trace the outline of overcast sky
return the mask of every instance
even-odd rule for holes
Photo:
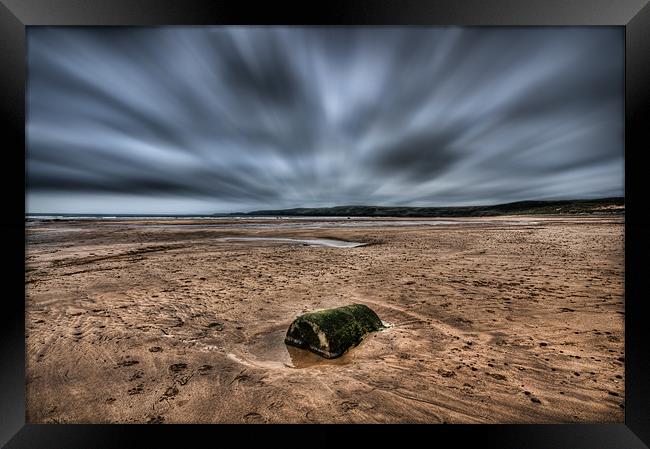
[[[80,28],[28,27],[27,205],[29,213],[207,213],[356,204],[429,206],[490,204],[532,199],[560,199],[623,196],[623,28],[420,28],[168,27],[146,28]]]

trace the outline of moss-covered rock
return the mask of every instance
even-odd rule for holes
[[[307,349],[326,358],[335,358],[341,356],[346,350],[359,344],[368,333],[377,331],[383,328],[382,322],[376,314],[368,307],[362,304],[351,304],[351,305],[304,314],[297,317],[292,323],[287,332],[285,343],[291,345]]]

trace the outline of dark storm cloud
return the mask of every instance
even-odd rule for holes
[[[28,29],[28,85],[27,156],[28,210],[32,212],[182,213],[346,204],[456,205],[493,203],[530,199],[577,198],[623,195],[623,32],[616,28],[271,28],[256,27],[38,28]]]
[[[459,159],[458,154],[453,151],[452,146],[454,139],[458,137],[461,131],[453,129],[436,132],[420,133],[407,136],[384,147],[379,146],[375,149],[371,159],[368,163],[371,169],[376,170],[379,175],[390,175],[396,173],[405,173],[415,181],[426,181],[435,177],[446,170]]]

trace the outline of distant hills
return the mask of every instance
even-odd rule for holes
[[[460,217],[483,216],[516,215],[623,215],[625,211],[625,203],[622,197],[582,200],[534,201],[522,201],[496,205],[449,207],[415,207],[354,205],[318,208],[300,208],[269,210],[261,210],[246,212],[203,214],[91,214],[69,213],[29,213],[26,218],[33,217],[41,217],[59,219],[92,218],[199,218],[245,216],[286,216],[319,217],[327,216],[334,217]]]
[[[574,214],[583,215],[601,214],[612,215],[624,215],[624,198],[601,198],[603,199],[546,201],[522,201],[503,204],[482,206],[442,207],[393,207],[354,205],[317,208],[298,208],[274,210],[259,210],[246,213],[235,213],[229,215],[246,216],[309,216],[316,217],[320,216],[373,217],[460,217],[483,216],[516,215],[570,215]]]

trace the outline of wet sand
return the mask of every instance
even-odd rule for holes
[[[400,226],[369,220],[326,221],[290,220],[211,220],[81,220],[27,222],[26,314],[27,356],[27,422],[36,423],[505,423],[624,422],[624,226],[622,217],[532,217],[452,220],[433,226],[415,222]],[[339,359],[329,360],[283,344],[285,332],[296,314],[355,302],[367,304],[391,327],[370,336]],[[357,247],[324,246],[310,241],[318,239],[340,240],[365,244]],[[259,237],[307,241],[266,240]]]

